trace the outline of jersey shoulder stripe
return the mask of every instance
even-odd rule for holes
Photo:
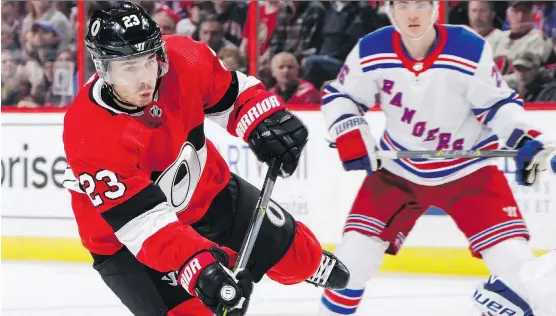
[[[395,29],[391,26],[387,26],[368,34],[361,38],[359,45],[359,54],[361,59],[367,58],[367,57],[379,54],[390,54],[394,52],[393,47],[392,40]]]
[[[472,65],[476,65],[479,63],[485,44],[485,40],[476,33],[468,28],[467,27],[451,25],[443,25],[447,31],[447,38],[445,47],[441,55],[450,56],[454,59]]]
[[[367,72],[379,69],[403,68],[402,63],[394,52],[393,44],[393,35],[395,31],[394,27],[390,26],[380,29],[365,36],[361,40],[359,44],[359,48],[360,64],[362,72]]]

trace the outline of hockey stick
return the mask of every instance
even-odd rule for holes
[[[250,256],[253,249],[263,221],[270,201],[270,199],[281,165],[276,158],[273,158],[270,163],[256,206],[255,211],[249,225],[249,228],[241,246],[236,264],[233,271],[235,275],[245,269]],[[217,315],[227,316],[228,309],[224,309],[222,313]]]
[[[401,159],[408,158],[413,159],[417,158],[426,159],[441,159],[464,158],[514,158],[517,154],[517,150],[435,150],[413,151],[391,151],[387,150],[385,151],[376,151],[377,158],[382,159]],[[328,140],[330,148],[337,148],[335,143]]]
[[[377,151],[376,154],[379,159],[397,159],[410,158],[433,159],[469,158],[514,158],[517,154],[517,150],[435,150],[428,151]]]

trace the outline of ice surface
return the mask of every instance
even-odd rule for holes
[[[1,314],[7,316],[63,316],[67,315],[90,316],[124,316],[131,315],[126,309],[104,284],[98,275],[89,264],[85,264],[2,261],[2,303]],[[388,316],[392,315],[453,316],[473,316],[469,312],[471,308],[471,294],[482,278],[420,275],[381,274],[370,282],[365,293],[365,297],[357,315],[373,315]],[[248,315],[268,316],[273,315],[316,315],[321,291],[308,284],[284,286],[264,278],[255,288]]]

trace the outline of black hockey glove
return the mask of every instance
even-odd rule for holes
[[[248,144],[250,148],[261,162],[269,163],[273,157],[277,157],[282,166],[280,176],[285,177],[290,176],[296,169],[303,149],[307,142],[308,136],[308,132],[304,124],[293,114],[287,110],[280,110],[270,115],[259,124],[255,128],[248,138]]]
[[[234,278],[231,271],[228,268],[229,259],[227,254],[223,249],[213,246],[207,251],[203,251],[190,258],[179,271],[178,275],[180,284],[192,295],[198,297],[204,305],[217,315],[226,308],[229,309],[227,315],[234,316],[245,315],[249,303],[249,299],[253,288],[253,280],[247,270],[241,272]]]

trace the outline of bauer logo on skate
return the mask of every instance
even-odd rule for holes
[[[239,119],[238,124],[236,128],[236,134],[242,138],[253,122],[263,114],[274,108],[283,106],[276,96],[271,96],[259,102],[253,107],[252,107]]]

